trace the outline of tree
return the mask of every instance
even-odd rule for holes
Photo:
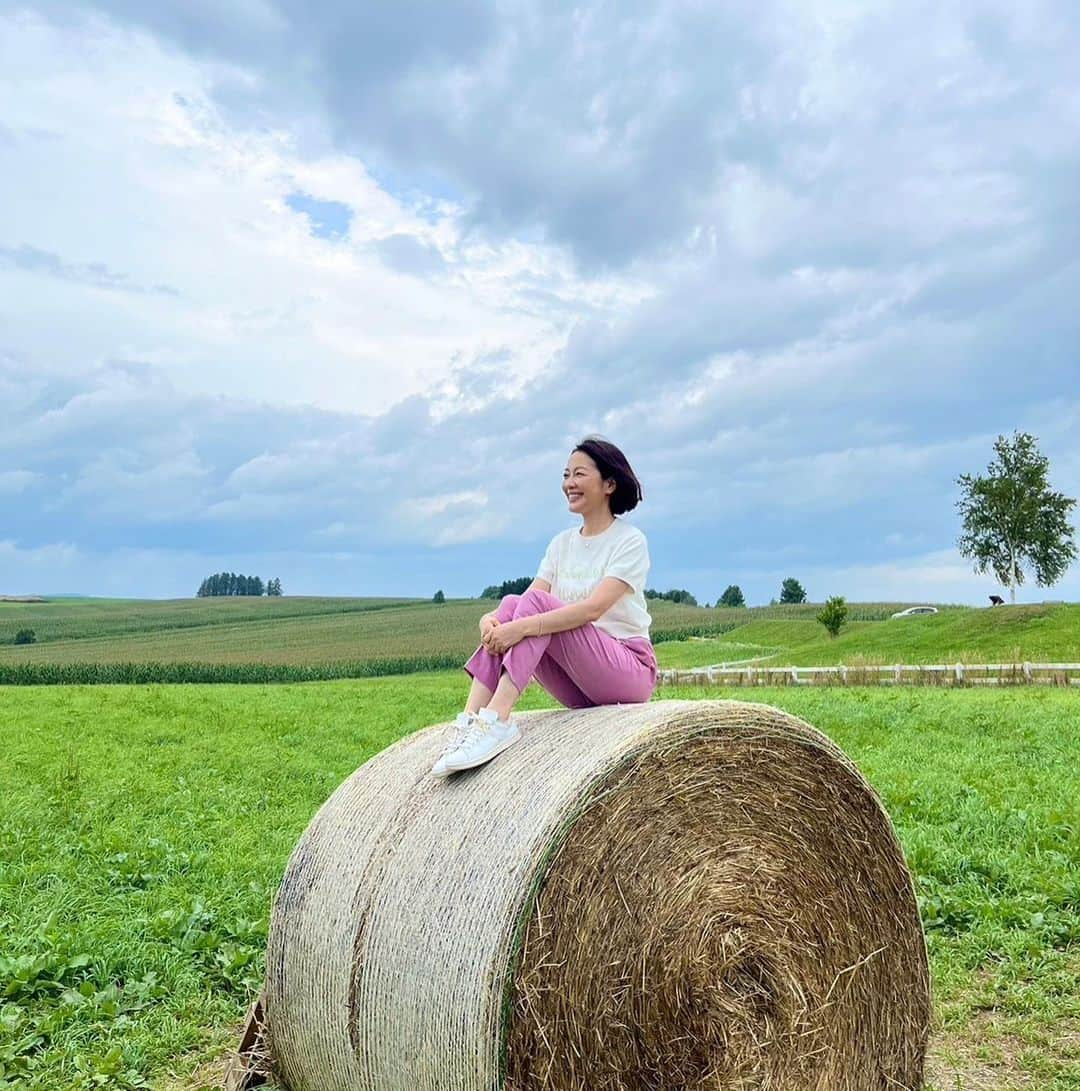
[[[1015,603],[1016,587],[1024,582],[1024,568],[1031,569],[1038,586],[1048,586],[1060,580],[1077,554],[1074,538],[1075,529],[1067,520],[1076,501],[1050,489],[1048,481],[1048,459],[1038,451],[1035,436],[1015,431],[1011,439],[1000,434],[994,444],[996,458],[988,465],[986,476],[962,475],[956,479],[962,494],[956,505],[962,517],[962,531],[957,543],[961,555],[974,561],[974,571],[981,574],[991,569],[1001,584],[1009,588],[1010,602]]]
[[[718,601],[718,605],[730,607],[744,607],[746,604],[741,588],[737,585],[729,585],[725,590]]]
[[[526,576],[515,579],[507,580],[497,586],[492,585],[484,589],[481,597],[499,599],[510,594],[522,594],[531,584],[534,577]]]
[[[14,639],[15,645],[22,645],[31,644],[36,642],[36,633],[33,629],[24,628],[16,632]]]
[[[444,593],[441,589],[436,591],[433,597],[432,602],[438,604],[442,604],[446,602]]]
[[[834,596],[827,599],[822,610],[817,615],[817,620],[824,625],[831,637],[836,638],[839,634],[840,629],[846,621],[848,610],[844,596]]]
[[[794,578],[788,578],[783,581],[780,599],[780,604],[794,604],[805,603],[807,598],[806,591],[798,580]]]
[[[264,592],[262,577],[223,572],[211,575],[202,581],[197,592],[197,597],[248,596],[261,596]],[[280,580],[278,585],[280,594]]]
[[[692,593],[684,589],[672,589],[664,592],[660,592],[654,589],[648,588],[644,592],[644,597],[648,600],[659,599],[694,606],[698,605],[696,598]]]
[[[268,596],[277,597],[282,597],[282,586],[280,578],[275,577],[268,580],[266,592]]]

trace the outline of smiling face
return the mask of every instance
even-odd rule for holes
[[[570,511],[583,517],[606,510],[610,511],[610,496],[615,492],[616,482],[612,479],[604,481],[595,462],[582,451],[576,451],[571,454],[564,472],[562,489],[567,498]]]

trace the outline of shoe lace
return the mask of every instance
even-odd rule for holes
[[[487,726],[475,713],[468,713],[469,721],[469,726],[465,728],[455,727],[450,740],[442,752],[443,756],[451,753],[466,745],[471,744]]]
[[[464,733],[456,748],[464,748],[471,745],[490,730],[491,724],[477,716],[474,715],[469,727]]]

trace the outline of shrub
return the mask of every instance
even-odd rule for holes
[[[20,630],[15,634],[14,643],[17,645],[22,645],[31,644],[36,642],[36,635],[34,630],[25,628]]]
[[[831,637],[836,638],[847,617],[848,609],[843,596],[833,596],[826,601],[822,609],[817,615],[817,620],[824,625]]]

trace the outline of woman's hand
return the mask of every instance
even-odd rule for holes
[[[490,612],[482,616],[479,623],[480,635],[481,643],[486,645],[488,636],[491,631],[500,624],[495,612]]]
[[[503,654],[526,636],[535,635],[535,621],[530,630],[528,626],[532,619],[522,619],[499,624],[496,620],[495,626],[489,629],[487,636],[482,638],[482,643],[487,650],[494,654]]]

